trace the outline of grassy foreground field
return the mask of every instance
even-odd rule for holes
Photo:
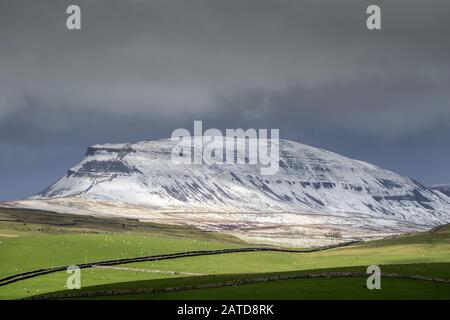
[[[176,228],[122,219],[105,219],[105,226],[101,225],[97,218],[73,216],[65,214],[50,214],[45,212],[6,210],[0,210],[0,277],[37,269],[113,259],[197,250],[206,250],[241,247],[245,244],[239,244],[237,239],[220,235],[204,232],[191,228]]]
[[[102,297],[102,299],[150,299],[154,300],[173,299],[183,300],[196,299],[209,300],[220,299],[231,300],[235,299],[242,300],[262,299],[279,300],[308,299],[337,299],[341,300],[348,299],[448,299],[450,292],[450,285],[438,285],[431,283],[420,281],[411,280],[389,279],[384,279],[382,290],[368,290],[365,285],[366,278],[331,278],[329,279],[305,279],[283,280],[264,283],[247,284],[237,287],[228,287],[220,288],[188,290],[180,292],[148,295],[133,295]],[[335,294],[337,290],[340,294]]]
[[[231,253],[208,256],[189,257],[147,262],[129,263],[108,268],[92,268],[82,269],[82,290],[64,290],[68,275],[62,271],[39,276],[0,286],[0,299],[17,299],[58,292],[58,294],[82,294],[86,292],[109,292],[105,295],[97,294],[85,298],[124,299],[284,299],[310,299],[319,298],[404,299],[417,298],[450,299],[449,284],[410,279],[383,278],[382,290],[368,290],[365,286],[365,277],[292,278],[251,283],[239,283],[240,279],[250,279],[288,274],[346,271],[364,273],[366,266],[373,264],[381,265],[382,272],[427,276],[435,278],[450,279],[450,228],[446,226],[429,232],[405,235],[318,252],[300,253],[274,252],[255,252]],[[64,265],[178,252],[245,247],[250,247],[235,238],[190,228],[170,227],[123,219],[103,219],[41,212],[0,210],[0,278],[25,271]],[[225,281],[236,281],[240,285],[209,288]],[[185,290],[165,292],[164,288],[187,286]],[[207,288],[197,288],[198,283]],[[147,291],[142,294],[135,290]],[[157,289],[153,294],[148,292]],[[113,291],[118,294],[110,295]]]
[[[383,276],[382,285],[382,290],[368,290],[366,286],[366,277],[356,275],[365,273],[366,267],[350,267],[310,270],[276,273],[219,275],[146,280],[91,286],[77,292],[70,290],[61,291],[41,296],[45,298],[62,299],[66,298],[89,299],[146,299],[150,300],[167,299],[180,299],[185,300],[206,299],[343,299],[449,299],[450,291],[450,263],[436,264],[390,265],[381,266]],[[421,276],[428,280],[405,279],[411,275]],[[351,277],[346,273],[356,273]],[[427,281],[433,279],[439,281]]]

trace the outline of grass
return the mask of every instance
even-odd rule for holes
[[[204,231],[188,226],[176,226],[164,225],[148,222],[144,222],[134,219],[124,218],[98,217],[83,215],[77,215],[62,213],[57,213],[40,210],[22,209],[0,208],[0,237],[11,237],[29,235],[47,234],[86,233],[128,233],[159,236],[165,236],[173,238],[191,239],[242,244],[241,240],[235,237],[221,233]]]
[[[272,281],[217,288],[199,289],[194,289],[175,292],[147,294],[127,294],[112,296],[92,297],[106,299],[301,299],[329,299],[338,297],[342,299],[366,298],[389,299],[393,298],[412,299],[432,298],[450,299],[450,284],[439,283],[424,281],[384,278],[382,276],[382,290],[369,291],[365,284],[366,278],[322,278],[312,279],[308,278]],[[110,291],[149,288],[159,289],[172,287],[195,286],[236,280],[249,279],[267,276],[299,275],[314,272],[310,270],[280,273],[215,275],[161,279],[106,284],[83,288],[82,291]],[[450,278],[450,263],[440,263],[438,264],[391,265],[381,266],[382,273],[398,273],[408,275],[419,275],[437,278]],[[367,267],[346,267],[342,268],[321,269],[320,272],[333,271],[348,271],[365,273]],[[75,293],[72,291],[63,291],[55,293]]]
[[[104,299],[122,299],[181,300],[212,300],[216,299],[233,300],[250,300],[255,299],[284,300],[307,299],[337,299],[341,300],[350,299],[423,299],[449,299],[450,295],[450,285],[446,284],[437,284],[424,281],[405,280],[397,279],[386,279],[382,281],[382,290],[368,290],[365,285],[366,278],[331,278],[327,279],[300,279],[273,281],[274,282],[247,284],[234,287],[230,287],[190,290],[179,292],[149,295],[140,295],[97,297]]]
[[[175,228],[167,227],[159,228],[152,226],[155,230],[149,230],[145,233],[126,230],[120,232],[112,230],[105,232],[97,228],[93,229],[86,224],[74,223],[76,230],[71,227],[66,226],[67,221],[58,221],[59,227],[30,223],[25,223],[14,221],[3,222],[0,226],[0,235],[9,232],[7,236],[0,237],[0,277],[38,269],[112,259],[116,259],[195,250],[206,250],[238,247],[243,245],[223,240],[219,241],[220,237],[215,234],[207,233],[203,234],[197,231],[190,232],[190,229],[182,229],[184,237]],[[170,236],[166,233],[170,228],[175,235]],[[45,231],[52,227],[51,232]],[[67,214],[63,217],[67,220]],[[5,228],[12,225],[13,227]]]
[[[168,260],[127,264],[128,267],[180,271],[207,274],[242,273],[253,273],[300,270],[349,266],[368,265],[422,263],[450,262],[450,227],[446,227],[438,232],[415,233],[383,240],[373,241],[325,251],[308,253],[251,252],[245,253],[233,253],[222,255],[192,257],[173,260]]]
[[[291,272],[329,268],[333,269],[345,267],[362,272],[366,269],[359,267],[373,264],[382,265],[382,272],[400,272],[450,278],[450,227],[446,226],[429,232],[408,234],[320,252],[302,253],[258,252],[236,253],[127,264],[122,267],[168,271],[200,273],[206,276],[185,276],[124,270],[82,269],[82,290],[118,289],[177,286],[185,284],[210,283],[255,276],[262,273]],[[22,210],[0,210],[0,277],[41,268],[104,260],[197,250],[206,250],[249,246],[235,238],[215,233],[205,232],[192,228],[182,228],[152,224],[126,219],[108,219]],[[433,289],[434,283],[410,280],[384,279],[384,294],[362,291],[361,278],[334,279],[306,279],[284,280],[213,289],[199,289],[180,292],[139,296],[134,298],[156,299],[183,298],[223,298],[232,297],[237,299],[256,298],[347,298],[351,297],[372,298],[450,298],[447,285]],[[63,271],[21,281],[0,287],[0,299],[14,299],[63,290],[68,275]],[[113,298],[133,298],[132,294]],[[298,286],[304,286],[305,290],[298,290]]]
[[[48,274],[33,278],[13,283],[0,287],[0,300],[25,298],[40,294],[43,294],[66,289],[66,283],[68,275],[66,272],[55,272],[57,273]],[[89,287],[112,283],[124,283],[134,281],[142,280],[157,279],[177,277],[177,275],[171,275],[155,273],[149,273],[135,272],[116,270],[108,270],[93,268],[81,269],[81,283],[82,287]]]
[[[121,234],[65,234],[63,235],[41,235],[2,239],[0,245],[0,277],[41,268],[53,267],[112,259],[127,258],[185,251],[219,249],[227,247],[237,247],[235,245],[209,241],[195,240],[186,240],[161,237]]]

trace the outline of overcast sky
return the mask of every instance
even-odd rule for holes
[[[168,137],[174,129],[181,127],[192,129],[194,120],[203,120],[204,127],[231,128],[279,128],[281,137],[324,148],[378,165],[428,184],[450,183],[450,2],[446,0],[398,0],[394,1],[336,0],[150,0],[44,1],[0,0],[0,200],[19,198],[39,192],[82,159],[88,145],[109,142],[131,142]],[[365,24],[367,5],[377,3],[382,8],[382,31],[368,31]],[[66,7],[74,2],[82,9],[82,31],[66,30]]]

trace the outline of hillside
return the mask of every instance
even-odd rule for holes
[[[320,245],[424,229],[450,221],[450,198],[413,180],[364,162],[348,158],[335,153],[291,141],[280,140],[279,171],[274,175],[260,175],[260,165],[249,165],[243,157],[243,164],[177,164],[171,161],[171,152],[174,145],[169,139],[128,144],[114,144],[96,145],[88,148],[84,159],[63,177],[41,193],[29,199],[4,203],[4,206],[40,209],[70,213],[133,218],[165,224],[191,225],[205,230],[222,231],[240,237],[245,240],[302,246],[307,245]]]

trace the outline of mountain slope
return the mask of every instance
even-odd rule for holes
[[[38,207],[44,209],[54,209],[58,211],[83,210],[93,213],[128,215],[132,212],[139,218],[157,219],[150,212],[205,213],[192,219],[185,215],[176,217],[177,223],[188,223],[215,230],[234,229],[238,224],[241,231],[257,223],[261,226],[284,224],[286,228],[292,228],[292,223],[302,229],[308,224],[319,227],[356,228],[363,235],[374,230],[392,232],[406,229],[410,230],[450,222],[450,198],[440,192],[436,192],[410,179],[361,161],[350,159],[334,153],[290,141],[280,140],[280,167],[278,173],[272,176],[261,176],[259,165],[212,165],[200,164],[182,165],[171,162],[172,141],[168,140],[146,141],[133,144],[114,144],[96,145],[88,148],[85,158],[62,178],[43,192],[28,200],[9,204],[16,206]]]
[[[441,192],[442,193],[450,197],[450,185],[434,185],[430,187],[430,189]]]
[[[280,141],[280,168],[278,174],[271,176],[260,176],[258,165],[180,165],[171,163],[171,152],[172,144],[170,140],[164,140],[130,144],[108,145],[98,145],[89,148],[83,161],[73,168],[61,179],[35,198],[45,199],[59,197],[77,196],[89,199],[109,200],[155,207],[181,207],[190,206],[195,209],[206,211],[241,211],[260,212],[275,211],[302,212],[306,211],[321,212],[357,212],[377,216],[386,216],[419,223],[438,222],[447,218],[447,211],[450,207],[450,199],[432,191],[412,180],[363,162],[354,160],[326,151],[289,141]]]

